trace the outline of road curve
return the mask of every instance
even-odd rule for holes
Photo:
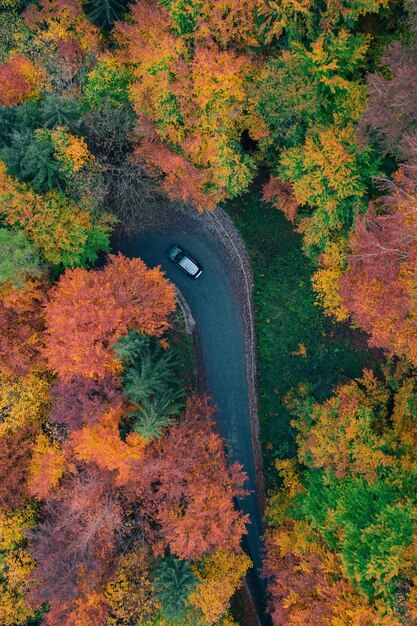
[[[251,491],[250,495],[238,501],[239,508],[250,516],[251,522],[248,526],[248,533],[244,546],[255,566],[248,576],[247,581],[260,616],[263,612],[265,596],[265,583],[260,577],[263,527],[256,486],[255,466],[252,442],[248,390],[244,326],[242,312],[233,275],[234,267],[228,252],[216,236],[205,227],[204,220],[192,219],[184,214],[173,223],[160,229],[152,228],[118,242],[117,249],[129,257],[141,257],[149,267],[160,265],[174,284],[178,287],[188,303],[195,321],[208,394],[217,408],[216,418],[219,430],[226,441],[230,459],[242,465],[248,477],[246,487]],[[196,281],[190,278],[165,258],[166,251],[174,242],[183,247],[203,266],[203,274]],[[268,616],[264,616],[259,621],[266,625],[271,623]]]

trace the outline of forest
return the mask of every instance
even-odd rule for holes
[[[113,251],[114,236],[136,231],[145,210],[169,211],[172,203],[189,205],[196,214],[223,209],[234,219],[249,249],[255,280],[254,302],[257,321],[261,441],[267,496],[263,577],[267,579],[266,609],[274,626],[408,626],[417,622],[417,98],[417,5],[415,0],[135,0],[0,0],[0,626],[248,626],[233,602],[252,563],[241,546],[250,520],[235,505],[247,493],[245,468],[228,460],[227,445],[216,428],[216,406],[198,390],[174,287],[161,269]]]

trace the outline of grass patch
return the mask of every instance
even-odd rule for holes
[[[261,440],[267,484],[271,488],[276,476],[273,466],[274,459],[294,456],[296,451],[295,434],[290,424],[291,416],[284,405],[283,400],[288,391],[303,382],[312,385],[314,395],[320,402],[329,396],[333,387],[345,379],[359,376],[364,367],[373,367],[380,358],[380,353],[367,349],[365,337],[357,331],[353,331],[344,324],[339,324],[324,316],[321,309],[315,302],[315,295],[311,286],[312,266],[301,250],[301,236],[293,232],[293,227],[279,211],[263,203],[257,193],[248,193],[226,207],[228,213],[232,216],[246,243],[253,267],[255,282],[254,294],[257,322],[260,400],[260,418]]]

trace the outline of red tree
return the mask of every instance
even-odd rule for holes
[[[6,432],[0,436],[0,506],[5,506],[14,507],[19,505],[28,494],[27,485],[32,449],[37,430],[36,427],[26,427],[16,432]]]
[[[43,322],[42,307],[44,295],[43,290],[39,285],[31,285],[27,291],[23,292],[10,291],[8,294],[4,292],[0,298],[0,371],[19,375],[26,374],[40,358]]]
[[[241,537],[246,533],[245,523],[249,520],[234,508],[233,498],[244,494],[243,487],[245,475],[237,464],[227,468],[221,437],[214,432],[214,423],[211,417],[213,409],[208,406],[205,399],[195,397],[190,399],[179,425],[171,428],[167,436],[147,446],[143,460],[139,461],[136,479],[131,488],[142,504],[145,524],[157,551],[168,545],[173,553],[184,559],[196,559],[205,553],[220,548],[227,550],[239,550]],[[154,532],[155,521],[159,524],[160,532]]]
[[[62,487],[56,498],[48,501],[44,508],[43,519],[37,528],[30,536],[32,540],[32,553],[37,565],[33,575],[33,590],[29,599],[35,604],[46,602],[52,607],[47,616],[47,624],[54,626],[58,624],[68,625],[76,623],[69,617],[80,609],[80,603],[91,594],[94,595],[101,585],[108,580],[113,570],[117,536],[122,524],[122,512],[114,492],[104,472],[99,474],[77,475],[68,480]]]
[[[368,85],[369,97],[366,110],[361,121],[361,129],[376,134],[386,152],[397,154],[400,150],[400,142],[406,133],[416,127],[417,113],[417,100],[415,96],[415,78],[417,71],[417,56],[415,47],[411,46],[405,49],[398,41],[390,45],[387,55],[381,60],[388,67],[390,75],[389,80],[381,74],[373,74],[368,77]]]
[[[9,58],[7,62],[0,64],[0,104],[8,106],[13,106],[21,103],[39,94],[39,84],[42,78],[42,74],[35,67],[31,61],[20,55],[15,55]]]
[[[113,347],[118,337],[127,333],[128,328],[157,336],[162,334],[169,325],[167,317],[175,308],[174,289],[164,277],[159,268],[149,269],[139,258],[129,259],[120,254],[109,256],[109,263],[101,270],[89,271],[79,268],[65,273],[51,292],[50,300],[46,308],[46,346],[45,353],[51,366],[66,382],[78,376],[104,378],[109,372],[114,373],[120,369]]]
[[[368,214],[357,217],[349,242],[351,253],[348,259],[348,268],[342,280],[341,293],[344,304],[350,310],[355,321],[371,335],[370,344],[386,348],[391,352],[405,356],[417,365],[417,325],[415,311],[416,301],[417,225],[417,155],[394,174],[392,181],[387,180],[383,181],[387,194],[377,203],[371,204]],[[413,149],[413,142],[411,138],[408,147],[410,155]]]
[[[81,428],[84,424],[95,425],[103,415],[112,407],[116,409],[122,405],[123,396],[117,385],[117,380],[109,374],[102,379],[97,381],[80,377],[75,378],[69,382],[59,381],[51,391],[53,401],[50,418],[51,420],[64,424],[72,430]]]

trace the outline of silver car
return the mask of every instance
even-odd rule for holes
[[[194,259],[185,251],[178,245],[174,245],[169,248],[167,252],[167,256],[170,260],[184,271],[188,275],[195,279],[199,277],[202,273],[202,269]]]

